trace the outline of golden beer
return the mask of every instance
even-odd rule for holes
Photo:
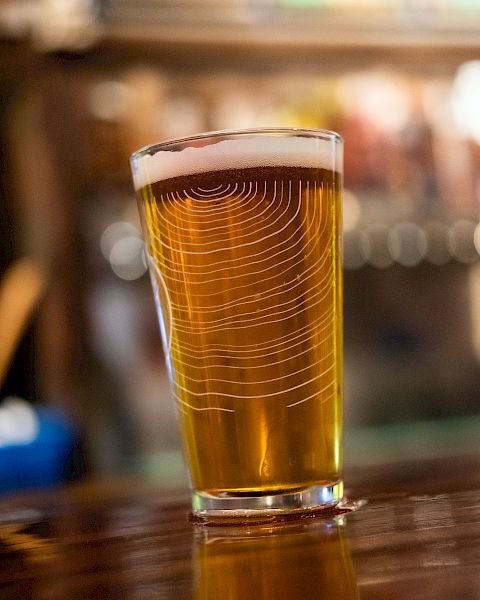
[[[341,212],[339,172],[320,166],[290,166],[287,153],[282,164],[254,166],[231,168],[204,170],[156,180],[154,175],[143,180],[137,190],[145,230],[150,267],[160,318],[167,364],[180,417],[186,456],[193,488],[203,495],[221,498],[254,497],[294,494],[315,486],[326,487],[339,485],[341,464],[342,384],[342,289],[340,243]]]

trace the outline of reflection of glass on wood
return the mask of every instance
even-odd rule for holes
[[[332,521],[271,527],[240,528],[224,530],[207,528],[198,531],[194,549],[195,587],[195,600],[210,600],[255,598],[257,600],[270,599],[309,600],[358,600],[359,594],[349,548],[341,524]]]

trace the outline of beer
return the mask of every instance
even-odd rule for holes
[[[288,152],[255,156],[230,152],[226,149],[220,160],[200,162],[198,172],[180,159],[184,152],[174,153],[180,175],[173,169],[162,170],[160,155],[149,156],[148,176],[136,176],[137,191],[144,223],[151,274],[159,311],[166,359],[183,432],[186,459],[194,489],[213,496],[249,496],[294,493],[313,486],[334,486],[340,480],[341,454],[341,415],[342,350],[340,244],[340,174],[321,165],[290,165]],[[226,141],[234,152],[239,142]],[[205,153],[209,148],[194,148],[193,152]]]

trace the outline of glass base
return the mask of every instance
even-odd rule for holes
[[[269,494],[268,493],[249,496],[244,493],[237,495],[230,493],[228,495],[216,496],[203,492],[192,492],[192,512],[194,520],[205,522],[221,520],[241,520],[257,518],[294,515],[313,512],[324,509],[335,507],[343,498],[343,481],[340,480],[334,484],[328,485],[317,485],[290,492]]]

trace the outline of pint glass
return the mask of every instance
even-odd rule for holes
[[[143,148],[132,156],[132,168],[172,392],[180,419],[186,464],[190,475],[193,514],[207,518],[300,512],[335,504],[341,498],[342,356],[341,190],[342,184],[342,138],[330,131],[299,129],[267,129],[208,133]]]

